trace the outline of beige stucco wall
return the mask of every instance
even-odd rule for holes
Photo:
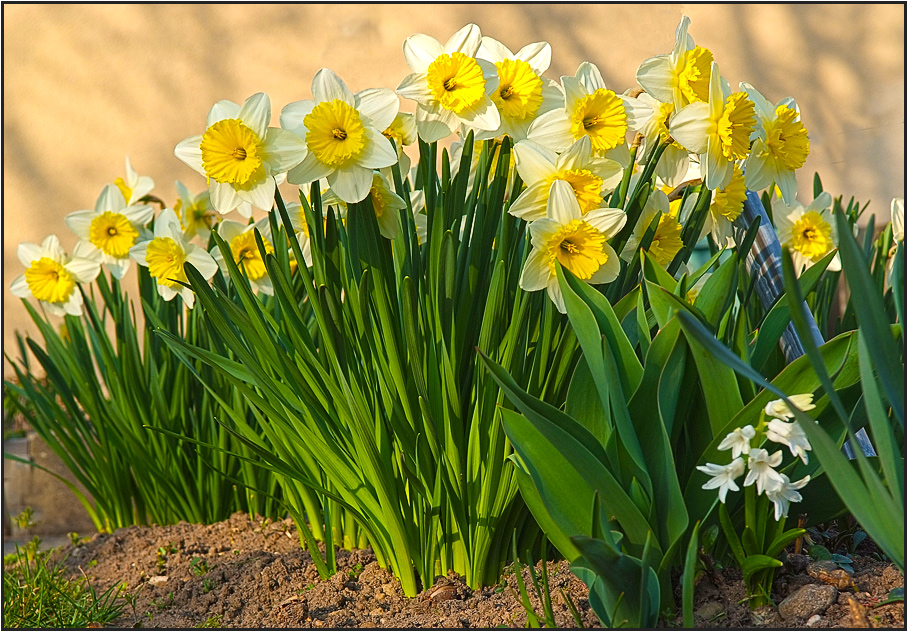
[[[24,310],[7,288],[22,271],[15,248],[22,241],[39,243],[48,233],[57,233],[68,250],[76,241],[63,222],[66,213],[91,207],[103,186],[124,173],[124,155],[130,155],[137,170],[156,179],[156,193],[171,204],[175,198],[173,180],[182,179],[194,190],[202,190],[205,181],[173,156],[173,147],[183,138],[203,132],[206,113],[213,103],[224,98],[240,102],[257,91],[267,91],[273,102],[273,125],[283,104],[310,97],[311,78],[320,67],[331,67],[355,91],[370,87],[395,87],[409,71],[400,50],[404,38],[419,31],[443,40],[469,21],[515,50],[532,41],[546,40],[553,46],[552,78],[574,73],[581,60],[596,62],[609,86],[620,92],[633,85],[636,68],[645,58],[670,51],[681,14],[690,15],[694,40],[712,50],[724,76],[734,85],[748,80],[773,102],[790,95],[797,99],[811,139],[811,153],[799,181],[807,201],[813,171],[820,171],[828,191],[872,201],[870,210],[888,214],[890,198],[905,194],[904,6],[896,5],[495,5],[392,5],[215,6],[101,5],[5,5],[4,10],[4,255],[3,260],[4,348],[12,352],[13,330],[29,328]],[[402,101],[402,109],[412,112],[412,102]]]

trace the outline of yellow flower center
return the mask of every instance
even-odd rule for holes
[[[543,83],[526,61],[506,59],[496,64],[500,81],[498,89],[490,96],[492,100],[498,108],[501,114],[509,118],[522,121],[534,116],[542,104],[542,93]]]
[[[612,91],[600,88],[593,93],[576,100],[570,117],[571,131],[575,141],[586,135],[590,138],[594,152],[601,153],[613,148],[624,141],[627,130],[627,118],[622,100]]]
[[[776,110],[776,118],[766,126],[766,146],[777,165],[789,171],[794,171],[802,167],[809,153],[809,142],[806,129],[801,122],[795,120],[798,115],[795,110],[781,104]]]
[[[711,66],[713,59],[713,55],[710,50],[696,45],[694,48],[684,53],[684,64],[680,71],[673,78],[673,88],[681,93],[684,104],[699,101],[708,101]]]
[[[132,189],[129,187],[127,185],[123,178],[117,177],[114,182],[115,186],[119,189],[127,203],[129,202],[132,194]]]
[[[266,275],[267,271],[261,254],[258,248],[253,232],[249,231],[240,234],[232,239],[230,245],[234,260],[238,266],[244,268],[249,279],[253,281],[257,281]],[[275,252],[269,241],[263,237],[263,243],[268,254]]]
[[[445,54],[440,55],[428,66],[427,77],[428,86],[434,97],[442,107],[457,114],[475,105],[481,101],[485,93],[485,80],[481,69],[475,59],[459,52],[455,52],[449,55]]]
[[[186,255],[181,245],[167,237],[158,237],[148,243],[145,258],[150,275],[157,279],[158,284],[173,288],[179,288],[178,280],[186,283],[187,279],[183,267]]]
[[[721,143],[721,149],[724,156],[729,161],[746,158],[750,147],[750,136],[755,128],[756,122],[754,104],[749,100],[744,92],[737,92],[727,98],[723,112],[717,123],[717,134]]]
[[[365,150],[367,139],[366,129],[361,120],[358,111],[342,100],[318,103],[304,119],[304,124],[308,131],[305,139],[308,147],[319,161],[331,167],[342,167],[359,158]]]
[[[608,259],[608,255],[604,252],[605,236],[597,229],[584,220],[574,220],[561,227],[548,241],[545,246],[550,270],[554,274],[556,260],[578,277],[585,280],[591,278]]]
[[[831,227],[817,211],[811,211],[806,213],[792,226],[790,246],[807,258],[815,261],[830,252],[834,247],[831,231]]]
[[[245,185],[257,171],[263,168],[262,156],[264,151],[264,143],[253,131],[238,119],[224,119],[210,126],[203,135],[201,143],[202,163],[208,178],[221,183]]]
[[[744,202],[746,198],[746,192],[745,181],[743,173],[739,167],[735,165],[733,171],[733,176],[728,185],[724,188],[715,192],[710,208],[710,210],[714,217],[723,217],[729,221],[735,221],[742,211]]]
[[[676,219],[664,213],[661,217],[649,249],[647,253],[651,256],[663,267],[667,266],[684,245],[681,239],[682,226]]]
[[[123,214],[107,211],[92,219],[89,234],[91,243],[105,254],[117,258],[124,258],[128,256],[129,249],[133,246],[139,234],[137,230]]]
[[[658,111],[654,115],[654,123],[657,135],[661,141],[670,137],[669,129],[669,120],[674,112],[674,105],[671,103],[660,103]],[[673,140],[672,145],[679,149],[684,149],[680,144]]]
[[[575,169],[559,172],[551,180],[563,180],[570,184],[577,198],[582,214],[585,214],[600,207],[602,196],[601,192],[603,184],[603,179],[586,169]]]
[[[63,267],[63,265],[46,256],[32,262],[30,267],[25,271],[24,275],[30,291],[37,300],[53,303],[62,303],[66,301],[74,289],[76,284],[72,274]]]
[[[369,196],[372,203],[375,214],[377,218],[382,218],[388,207],[389,195],[390,191],[380,183],[378,175],[373,179],[373,185],[370,190]]]

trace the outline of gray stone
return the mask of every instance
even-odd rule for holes
[[[781,617],[787,620],[795,618],[807,619],[814,615],[822,615],[829,606],[836,602],[838,594],[837,589],[833,586],[828,585],[806,584],[779,604],[778,611]]]
[[[787,557],[787,562],[790,568],[797,574],[806,570],[811,561],[810,557],[806,555],[789,554]]]
[[[695,616],[706,621],[711,621],[725,612],[725,608],[723,604],[716,601],[705,603],[694,612]]]

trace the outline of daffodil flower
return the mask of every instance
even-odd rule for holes
[[[381,134],[393,142],[398,155],[399,168],[401,173],[405,178],[411,166],[411,159],[403,149],[406,146],[412,145],[417,142],[417,133],[416,128],[415,115],[408,113],[398,112],[391,124]],[[392,177],[390,168],[382,168],[382,172],[390,181]]]
[[[288,172],[288,181],[300,185],[326,178],[331,188],[345,203],[356,203],[366,198],[372,185],[372,170],[391,166],[399,160],[392,144],[382,134],[393,122],[398,112],[399,100],[390,89],[369,89],[353,94],[342,80],[331,70],[324,68],[316,73],[312,85],[313,100],[298,101],[283,107],[280,118],[282,128],[305,140],[308,152],[304,160]]]
[[[750,448],[750,441],[755,437],[755,428],[751,425],[747,425],[742,428],[737,428],[726,436],[723,440],[716,448],[720,450],[732,450],[732,457],[735,458],[745,454],[749,454]]]
[[[272,208],[276,186],[275,177],[286,172],[301,162],[306,155],[306,147],[300,138],[282,129],[268,127],[271,117],[270,97],[263,93],[257,93],[246,100],[242,106],[227,100],[216,103],[208,113],[207,128],[204,134],[187,138],[176,146],[175,155],[192,168],[207,178],[211,202],[217,212],[225,214],[236,209],[243,217],[250,218],[253,206],[267,211]]]
[[[556,261],[580,279],[592,284],[609,283],[616,278],[620,270],[620,262],[617,255],[606,240],[614,236],[623,226],[627,216],[619,209],[602,208],[583,214],[570,183],[563,180],[557,180],[552,183],[547,205],[547,216],[529,224],[533,248],[524,265],[519,284],[522,289],[531,292],[545,288],[550,298],[562,314],[566,312],[563,297],[556,277]]]
[[[735,481],[745,471],[745,464],[742,458],[734,458],[732,462],[725,466],[709,463],[704,466],[697,466],[696,469],[712,477],[709,481],[702,485],[702,489],[713,489],[718,488],[718,495],[721,503],[725,503],[728,491],[738,491],[739,488]]]
[[[435,39],[425,34],[414,34],[404,42],[403,52],[411,73],[398,85],[397,92],[402,97],[417,101],[416,124],[419,137],[428,143],[435,142],[451,134],[461,125],[477,134],[496,131],[502,123],[499,112],[490,97],[498,87],[497,69],[493,63],[476,57],[481,43],[481,33],[478,25],[470,24],[457,31],[443,46]]]
[[[100,267],[98,261],[85,255],[86,246],[84,242],[76,246],[73,257],[68,257],[62,248],[56,235],[49,235],[40,246],[30,243],[20,243],[17,254],[20,261],[26,268],[25,272],[12,282],[10,290],[16,296],[23,298],[33,296],[50,315],[61,316],[67,314],[78,316],[82,313],[83,297],[76,284],[92,282],[99,275]]]
[[[690,18],[684,15],[676,31],[675,43],[672,53],[653,57],[646,60],[640,65],[636,74],[637,82],[644,90],[662,103],[671,104],[676,111],[693,102],[709,100],[710,67],[713,62],[713,55],[709,49],[696,46],[693,39],[688,33]]]
[[[600,207],[604,193],[615,188],[620,182],[622,175],[622,166],[613,160],[594,157],[592,153],[592,144],[588,136],[582,136],[559,155],[552,150],[532,141],[519,141],[514,148],[517,171],[527,187],[508,209],[510,214],[528,221],[536,220],[545,217],[547,203],[552,183],[557,180],[564,181],[570,184],[581,210],[585,214]]]
[[[783,399],[779,399],[769,402],[766,406],[764,411],[767,416],[784,420],[794,419],[795,415]],[[813,403],[813,394],[809,393],[805,394],[798,394],[787,397],[797,409],[804,412],[814,409],[816,407]]]
[[[527,138],[557,152],[565,151],[569,146],[584,136],[589,137],[594,155],[616,158],[612,152],[626,146],[626,134],[630,131],[639,130],[654,113],[653,109],[643,102],[624,95],[619,95],[607,88],[597,67],[589,62],[582,62],[573,77],[562,76],[561,81],[565,99],[564,109],[555,109],[539,116],[530,127]]]
[[[564,97],[556,82],[541,76],[551,64],[551,46],[545,42],[538,42],[527,45],[515,54],[500,42],[488,36],[483,36],[476,56],[495,64],[499,81],[497,88],[489,95],[500,113],[501,125],[496,131],[477,134],[477,139],[508,135],[516,142],[526,138],[528,128],[536,117],[548,111],[564,106]]]
[[[128,155],[126,158],[126,178],[116,178],[114,183],[124,196],[127,205],[132,205],[136,204],[154,188],[154,181],[149,176],[139,176],[132,166]]]
[[[621,258],[630,262],[641,243],[646,233],[657,214],[661,214],[655,233],[646,253],[664,268],[668,266],[684,245],[681,238],[682,228],[677,214],[680,209],[680,199],[676,203],[674,213],[666,192],[655,188],[649,196],[630,236],[621,254]],[[634,190],[636,182],[639,178],[639,174],[635,174],[630,181],[629,189]]]
[[[179,294],[187,307],[192,308],[194,304],[194,294],[191,289],[180,284],[188,282],[184,269],[184,263],[191,263],[206,280],[210,279],[218,269],[218,265],[206,250],[187,241],[183,235],[179,220],[172,209],[164,209],[156,219],[154,229],[154,237],[147,241],[143,241],[130,248],[129,255],[140,265],[147,267],[150,275],[157,280],[157,291],[165,301],[169,301]]]
[[[652,146],[664,141],[670,136],[668,127],[671,117],[675,111],[671,102],[667,103],[660,102],[644,91],[634,98],[653,109],[654,114],[641,127],[639,131],[644,137],[638,156],[638,162],[642,164],[646,159]],[[676,187],[684,181],[690,167],[690,153],[682,146],[673,140],[664,150],[656,166],[655,173],[660,180],[671,187]]]
[[[233,260],[241,270],[245,272],[253,291],[269,295],[273,295],[273,286],[264,263],[264,259],[258,247],[254,231],[258,229],[267,253],[273,253],[274,249],[271,242],[270,222],[267,217],[253,224],[246,225],[230,220],[225,220],[219,224],[217,231],[229,247]],[[228,270],[220,249],[216,247],[210,254],[226,276]]]
[[[409,193],[415,229],[417,240],[420,245],[427,243],[428,235],[428,218],[426,213],[425,198],[425,194],[423,190],[416,190]]]
[[[701,240],[707,234],[711,234],[715,243],[720,247],[727,246],[732,248],[735,244],[733,230],[733,223],[742,212],[747,191],[744,174],[736,163],[733,167],[733,174],[731,179],[725,187],[715,190],[703,228],[700,238]]]
[[[801,489],[811,480],[809,475],[793,483],[789,479],[785,474],[779,474],[779,481],[772,481],[766,489],[767,498],[774,504],[774,515],[777,522],[784,516],[788,517],[789,506],[791,502],[800,502],[802,497],[797,490]]]
[[[104,188],[98,198],[94,210],[81,210],[67,215],[64,220],[67,225],[80,239],[76,248],[89,258],[93,259],[106,266],[113,276],[118,279],[123,278],[130,266],[129,252],[138,240],[146,238],[149,233],[144,226],[153,218],[154,212],[150,205],[134,205],[128,206],[122,193],[116,185],[111,184]]]
[[[905,213],[904,198],[894,198],[891,202],[891,217],[893,241],[896,243],[905,241],[904,233]]]
[[[766,450],[761,448],[752,448],[749,453],[748,460],[748,473],[742,485],[747,486],[756,483],[757,493],[762,494],[765,488],[773,484],[773,481],[778,482],[782,481],[781,475],[773,469],[781,463],[782,457],[781,451],[777,451],[771,457]]]
[[[399,211],[407,208],[406,202],[392,190],[386,178],[376,170],[373,174],[373,181],[368,196],[374,210],[380,233],[384,238],[393,239],[397,237],[400,227],[400,216]]]
[[[742,92],[726,95],[722,87],[717,64],[713,63],[711,67],[708,102],[697,101],[686,106],[675,114],[671,121],[670,132],[673,139],[693,153],[698,155],[705,184],[710,190],[723,189],[732,180],[734,161],[745,159],[749,153],[751,136],[755,129],[756,122],[753,102],[749,100],[746,93]]]
[[[194,196],[185,184],[177,180],[176,185],[178,197],[173,209],[180,219],[184,235],[187,240],[198,237],[203,243],[207,244],[212,227],[218,220],[217,214],[211,203],[209,190],[204,191]]]
[[[741,87],[754,104],[757,126],[753,136],[753,146],[744,166],[747,188],[753,191],[759,191],[768,187],[773,183],[777,185],[786,204],[793,204],[797,193],[797,181],[794,172],[803,166],[809,153],[809,141],[806,129],[800,120],[800,112],[793,98],[785,98],[774,106],[759,93],[754,87],[746,83],[740,83]]]
[[[312,267],[311,240],[310,227],[306,219],[304,209],[300,203],[292,202],[286,202],[286,209],[294,231],[304,257],[307,267]],[[335,217],[342,220],[346,219],[347,209],[347,204],[335,195],[328,185],[327,180],[321,179],[319,183],[320,196],[325,226],[327,221],[327,210],[329,206],[334,208]],[[302,193],[311,204],[311,183],[301,186]]]
[[[801,459],[804,464],[808,463],[807,451],[811,450],[810,444],[803,430],[797,422],[787,423],[778,419],[772,419],[767,426],[766,438],[771,441],[788,446],[792,455]]]
[[[789,206],[780,198],[774,196],[772,200],[773,218],[780,243],[790,250],[795,270],[798,274],[806,268],[811,266],[837,247],[837,229],[829,211],[832,201],[831,195],[827,192],[822,192],[811,204],[806,207],[796,200]],[[828,271],[841,271],[840,259],[837,253],[828,266]]]

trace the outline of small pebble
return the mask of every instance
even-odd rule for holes
[[[148,583],[152,585],[156,585],[164,583],[168,581],[168,576],[160,575],[158,576],[154,576],[149,579]]]
[[[806,625],[811,627],[818,623],[821,619],[820,615],[813,615],[807,620]]]

